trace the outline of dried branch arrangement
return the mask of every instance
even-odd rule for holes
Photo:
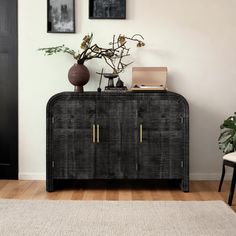
[[[122,72],[129,65],[133,63],[134,62],[126,62],[125,64],[124,59],[129,56],[130,56],[130,48],[127,47],[127,43],[128,41],[132,41],[136,42],[136,47],[141,47],[145,46],[144,41],[143,43],[144,38],[140,34],[136,34],[131,37],[123,36],[125,35],[119,35],[117,38],[114,34],[113,39],[113,41],[108,45],[111,45],[111,48],[107,49],[104,56],[103,56],[105,61],[107,64],[112,70],[113,74],[118,74]]]
[[[64,45],[54,47],[44,48],[38,49],[45,52],[45,55],[51,55],[62,52],[63,53],[67,53],[73,56],[73,57],[77,62],[79,64],[84,64],[85,61],[90,60],[96,58],[103,58],[108,66],[112,69],[112,73],[117,74],[121,73],[126,67],[133,62],[124,63],[124,59],[130,56],[130,48],[127,47],[127,42],[131,41],[135,42],[137,47],[141,47],[145,46],[144,42],[144,38],[140,34],[136,34],[131,37],[128,37],[124,35],[114,36],[112,42],[110,42],[108,48],[101,47],[96,44],[92,44],[93,38],[93,33],[84,37],[80,47],[82,50],[82,52],[73,50],[69,48]]]

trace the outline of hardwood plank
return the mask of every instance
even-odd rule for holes
[[[11,181],[7,181],[7,182],[1,189],[0,194],[0,198],[16,199],[23,195],[27,190],[29,186],[34,182],[30,181],[19,181],[13,180]]]
[[[121,189],[120,191],[119,189],[118,196],[119,200],[124,201],[132,200],[132,194],[131,190]]]
[[[112,189],[113,190],[109,189],[107,190],[106,191],[106,200],[110,200],[114,201],[119,200],[119,195],[118,197],[119,191]]]
[[[9,182],[6,180],[1,180],[0,183],[0,191],[4,186],[5,188],[5,185]]]
[[[80,189],[76,190],[74,190],[72,195],[71,200],[83,200],[84,196],[84,190]]]
[[[82,200],[93,200],[94,196],[94,190],[87,190],[87,188],[84,192]]]
[[[131,191],[132,199],[133,200],[140,200],[138,201],[143,200],[143,201],[147,200],[156,200],[154,199],[153,198],[152,190],[151,189],[147,190],[143,189],[135,189]]]
[[[39,187],[38,188],[39,183],[36,181],[23,181],[25,185],[27,185],[27,187],[25,187],[25,191],[24,191],[20,194],[14,197],[17,199],[33,199],[34,194],[35,194]],[[10,191],[11,191],[11,189],[7,190]],[[26,184],[28,183],[28,185]],[[41,186],[40,187],[41,189]]]
[[[106,190],[97,189],[99,190],[94,190],[93,193],[93,200],[106,200]]]
[[[153,200],[168,200],[166,201],[170,200],[173,200],[173,195],[172,197],[171,191],[167,190],[156,190],[152,192],[152,196]]]
[[[224,200],[227,204],[230,186],[230,181],[225,181],[221,193],[218,192],[218,187],[219,181],[190,181],[190,192],[186,193],[182,192],[179,188],[167,187],[162,187],[160,186],[153,188],[143,186],[132,186],[132,184],[126,184],[123,186],[116,186],[108,184],[107,186],[103,184],[98,186],[98,188],[94,188],[90,186],[86,186],[74,188],[60,190],[50,193],[45,191],[45,181],[2,180],[0,180],[0,198],[9,199],[24,199],[43,200],[47,199],[54,200],[129,200],[167,200],[190,201],[222,200]],[[236,192],[235,194],[233,203],[231,208],[236,212]]]

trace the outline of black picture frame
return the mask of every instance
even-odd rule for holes
[[[126,0],[89,0],[89,19],[126,19]]]
[[[75,0],[47,0],[47,32],[50,33],[75,33]]]

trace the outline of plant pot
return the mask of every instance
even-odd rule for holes
[[[89,71],[86,66],[85,66],[82,64],[78,64],[76,63],[70,68],[68,74],[68,78],[71,84],[75,86],[74,91],[77,92],[83,92],[83,87],[89,80],[90,75]]]

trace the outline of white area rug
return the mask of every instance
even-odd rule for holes
[[[36,236],[40,235],[45,236],[51,236],[55,235],[66,236],[74,235],[79,236],[89,235],[94,236],[98,235],[105,236],[127,235],[128,236],[156,236],[161,235],[172,236],[201,236],[205,235],[218,236],[236,236],[236,214],[223,202],[219,201],[193,202],[171,201],[37,201],[15,200],[0,200],[0,236],[29,236]]]

